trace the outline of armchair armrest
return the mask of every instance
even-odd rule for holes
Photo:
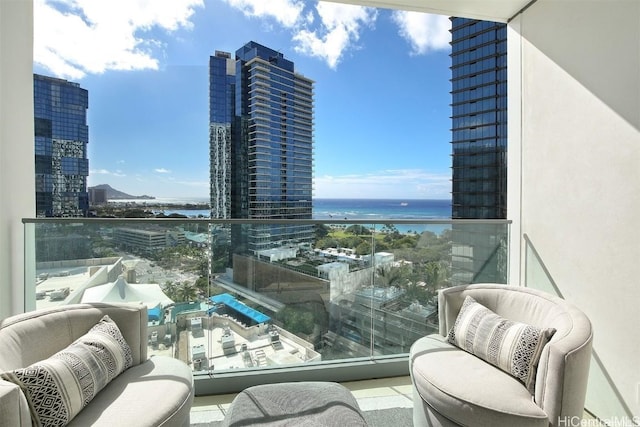
[[[32,424],[28,404],[25,397],[18,386],[12,383],[0,379],[0,420],[7,425],[23,427],[30,427]]]

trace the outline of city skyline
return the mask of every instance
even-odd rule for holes
[[[89,91],[89,186],[105,183],[132,195],[148,194],[158,197],[208,197],[209,191],[208,134],[208,60],[215,50],[231,51],[251,40],[277,49],[294,62],[300,73],[315,80],[315,198],[371,198],[450,199],[451,186],[449,17],[397,12],[322,2],[270,1],[269,12],[260,8],[260,1],[212,0],[159,1],[152,14],[139,7],[139,2],[129,2],[116,15],[115,8],[79,0],[53,2],[35,1],[34,72],[78,82]]]

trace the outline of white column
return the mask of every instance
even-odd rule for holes
[[[0,0],[0,319],[24,310],[24,234],[21,218],[35,216],[35,176],[34,143],[33,86],[33,0]]]
[[[522,135],[522,78],[521,37],[520,32],[521,18],[518,14],[507,26],[507,76],[508,104],[507,108],[508,118],[507,172],[507,219],[512,221],[510,232],[509,251],[510,257],[508,283],[512,285],[524,285],[523,241],[521,224],[522,198],[521,189],[522,181],[522,157],[521,153]]]

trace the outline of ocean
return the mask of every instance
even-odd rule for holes
[[[418,219],[422,220],[431,219],[451,219],[451,200],[424,199],[314,199],[313,214],[313,219],[350,219],[365,220],[400,219],[405,220]]]
[[[451,218],[451,201],[436,199],[314,199],[313,208],[313,219],[324,220],[369,220],[373,221],[390,220],[446,220]],[[167,204],[168,209],[161,210],[167,215],[175,213],[191,217],[201,217],[208,218],[211,213],[207,210],[194,210],[170,209],[170,204],[177,204],[194,203],[194,200],[172,198],[174,199],[165,199],[147,200],[146,203],[151,204],[157,202]],[[396,226],[398,230],[402,232],[431,230],[438,233],[450,226],[443,225],[415,225],[408,224]],[[202,202],[206,203],[208,199],[202,198]]]
[[[451,219],[451,200],[428,199],[314,199],[313,210],[313,219],[325,220],[332,219],[372,220],[395,219],[409,220],[414,219],[426,220],[431,219]],[[209,217],[209,210],[196,209],[192,210],[176,209],[171,209],[171,205],[193,203],[208,203],[208,198],[181,199],[177,198],[163,198],[161,199],[135,201],[142,205],[148,204],[150,205],[163,204],[168,207],[162,211],[167,215],[174,213],[182,214],[191,217],[196,217],[200,216]]]
[[[451,218],[451,200],[428,199],[314,199],[313,214],[313,219],[326,220],[334,219],[343,220],[369,220],[373,221],[390,220],[445,220]],[[395,224],[396,229],[402,233],[407,233],[429,231],[440,234],[451,226],[447,224]],[[379,224],[374,227],[379,230],[383,226]]]

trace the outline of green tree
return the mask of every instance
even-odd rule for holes
[[[205,274],[204,276],[200,276],[195,282],[195,286],[199,292],[200,292],[207,297],[211,296],[209,292],[210,287],[209,286],[209,282],[208,278]]]
[[[396,235],[400,234],[398,230],[395,225],[390,223],[385,223],[387,224],[384,224],[381,230],[384,233],[390,235]]]
[[[375,245],[375,251],[378,252],[386,251],[390,249],[390,246],[385,242],[380,240],[376,240]]]
[[[428,262],[425,267],[425,281],[428,285],[437,286],[441,280],[442,270],[441,265],[437,262]]]
[[[355,248],[366,239],[356,236],[348,236],[341,239],[340,240],[340,247],[347,248]]]
[[[396,286],[401,287],[407,283],[410,272],[410,268],[407,266],[396,267],[394,266],[383,266],[377,268],[376,275],[376,285],[385,287]]]
[[[195,284],[191,282],[185,281],[178,285],[178,293],[179,301],[175,302],[189,302],[197,300],[198,296],[198,289]]]
[[[323,238],[329,235],[329,228],[324,224],[316,224],[314,227],[314,231],[316,240],[322,239]]]
[[[179,298],[178,291],[178,286],[176,282],[166,281],[163,287],[162,288],[165,295],[175,302],[179,302],[178,299]]]
[[[163,287],[163,292],[171,299],[175,302],[186,302],[195,301],[198,296],[198,289],[195,284],[187,281],[181,283],[177,282],[166,281]]]
[[[326,249],[332,247],[336,247],[340,246],[340,242],[335,238],[328,236],[318,240],[316,243],[316,247],[320,249]]]
[[[286,307],[277,314],[276,318],[282,322],[284,329],[288,330],[293,333],[311,334],[313,332],[314,324],[314,318],[312,313],[302,309],[291,307]]]
[[[350,226],[345,229],[345,232],[348,233],[355,235],[369,235],[372,233],[371,232],[368,228],[364,226],[359,224],[355,224]]]
[[[124,211],[121,216],[127,218],[146,218],[153,217],[153,213],[140,208],[131,208]]]
[[[367,241],[362,241],[356,248],[356,254],[361,256],[363,255],[367,255],[371,254],[372,248],[371,244]]]
[[[393,241],[393,248],[411,248],[411,249],[415,248],[417,240],[415,236],[405,235]]]

